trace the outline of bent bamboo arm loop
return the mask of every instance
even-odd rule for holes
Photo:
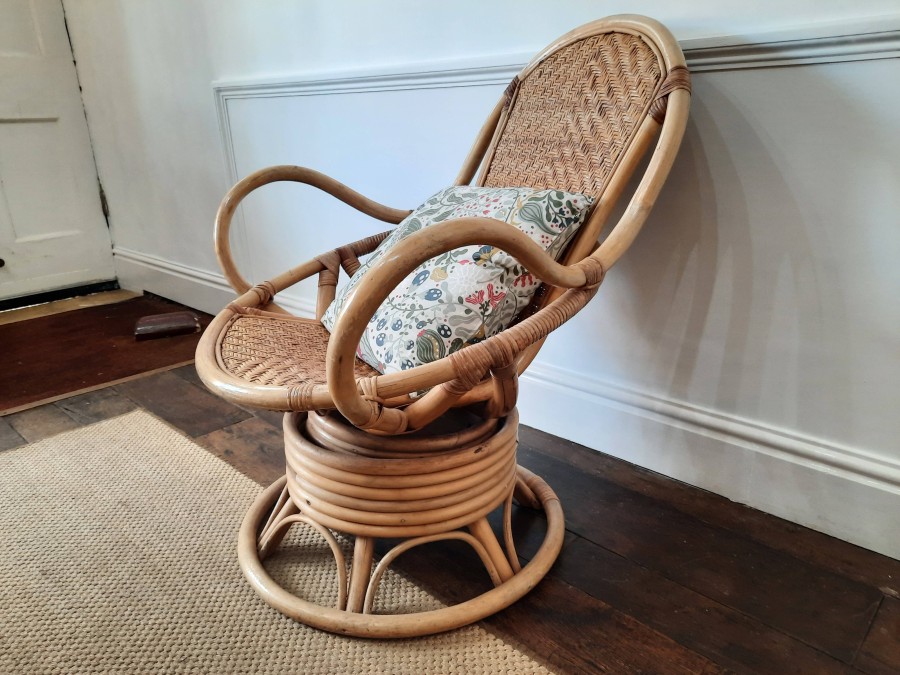
[[[234,185],[224,198],[217,212],[215,223],[215,251],[224,275],[231,286],[239,293],[243,293],[250,288],[250,284],[238,271],[232,256],[229,239],[230,226],[234,213],[241,202],[250,192],[262,186],[273,182],[290,181],[310,185],[330,194],[345,203],[370,216],[383,221],[396,224],[408,215],[411,211],[391,208],[369,199],[336,180],[322,173],[308,168],[288,165],[279,165],[262,169],[251,174]]]
[[[403,411],[384,407],[380,402],[361,396],[354,376],[353,367],[357,346],[368,322],[391,291],[417,266],[441,253],[463,246],[478,244],[496,246],[514,257],[537,277],[550,284],[571,289],[584,288],[595,289],[602,279],[604,271],[599,261],[587,259],[569,267],[558,263],[524,233],[507,223],[492,218],[466,217],[443,222],[417,232],[394,245],[368,272],[347,301],[332,333],[326,357],[326,368],[329,391],[337,408],[347,419],[360,428],[387,433],[399,433],[407,429],[408,422]],[[455,353],[461,354],[477,347],[482,347],[471,355],[478,363],[466,363],[457,369],[457,377],[465,382],[481,378],[495,361],[509,363],[515,356],[511,342],[494,340],[501,335]],[[497,354],[487,352],[496,348],[501,351]],[[518,326],[532,325],[527,320]],[[516,332],[522,333],[527,327]]]

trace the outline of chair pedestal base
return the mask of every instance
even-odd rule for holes
[[[239,536],[238,555],[244,576],[267,603],[298,621],[322,630],[362,637],[389,638],[423,636],[467,625],[505,608],[530,591],[547,572],[561,551],[565,524],[558,498],[542,479],[515,464],[517,416],[515,410],[504,419],[487,421],[470,418],[460,431],[458,418],[450,431],[382,438],[357,430],[335,415],[289,414],[284,417],[287,475],[262,492],[245,516]],[[422,544],[445,539],[462,540],[473,547],[494,583],[493,589],[462,603],[431,611],[387,615],[372,613],[381,579],[393,561],[405,551]],[[279,545],[290,527],[299,522],[317,531],[329,544],[337,565],[338,605],[329,608],[303,599],[285,590],[267,573],[262,561]],[[547,531],[538,552],[526,566],[520,568],[510,528],[511,505],[514,494],[520,503],[546,511]],[[375,538],[402,539],[374,566]],[[503,546],[488,523],[487,514],[503,507]],[[354,543],[349,567],[334,531],[353,537]]]

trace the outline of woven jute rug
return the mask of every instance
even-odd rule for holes
[[[342,637],[314,630],[284,617],[258,598],[241,576],[236,557],[237,530],[246,509],[260,490],[258,485],[144,411],[135,412],[66,433],[21,448],[0,453],[0,673],[167,672],[228,673],[536,673],[549,671],[523,652],[477,626],[416,640],[379,641]],[[334,598],[335,563],[326,545],[297,526],[268,567],[281,584],[314,586],[313,600]],[[384,608],[397,604],[422,608],[438,606],[435,599],[398,574],[386,576],[378,603]]]

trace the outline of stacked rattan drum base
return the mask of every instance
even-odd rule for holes
[[[545,575],[561,550],[564,532],[563,514],[557,497],[543,480],[515,464],[518,417],[515,410],[503,419],[484,420],[458,410],[442,432],[441,421],[416,434],[385,437],[370,434],[348,424],[338,414],[294,413],[284,416],[287,475],[262,493],[247,513],[240,532],[239,557],[244,575],[266,602],[290,617],[320,629],[363,637],[409,637],[430,634],[466,625],[505,608],[524,595]],[[371,613],[381,579],[393,561],[405,551],[422,544],[445,539],[463,540],[474,549],[494,583],[493,589],[463,603],[432,611],[389,615]],[[317,531],[332,548],[338,572],[337,607],[326,607],[300,598],[276,584],[261,562],[278,546],[291,526],[299,522]],[[520,503],[546,511],[547,531],[541,548],[525,567],[520,567],[509,525],[513,495]],[[403,540],[374,564],[375,539]],[[503,508],[503,531],[499,539],[487,521],[488,513]],[[348,564],[335,532],[349,536],[354,540],[352,559]]]

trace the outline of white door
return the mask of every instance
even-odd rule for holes
[[[0,300],[115,278],[108,227],[102,211],[98,182],[71,49],[65,25],[61,0],[0,0],[0,260]]]

